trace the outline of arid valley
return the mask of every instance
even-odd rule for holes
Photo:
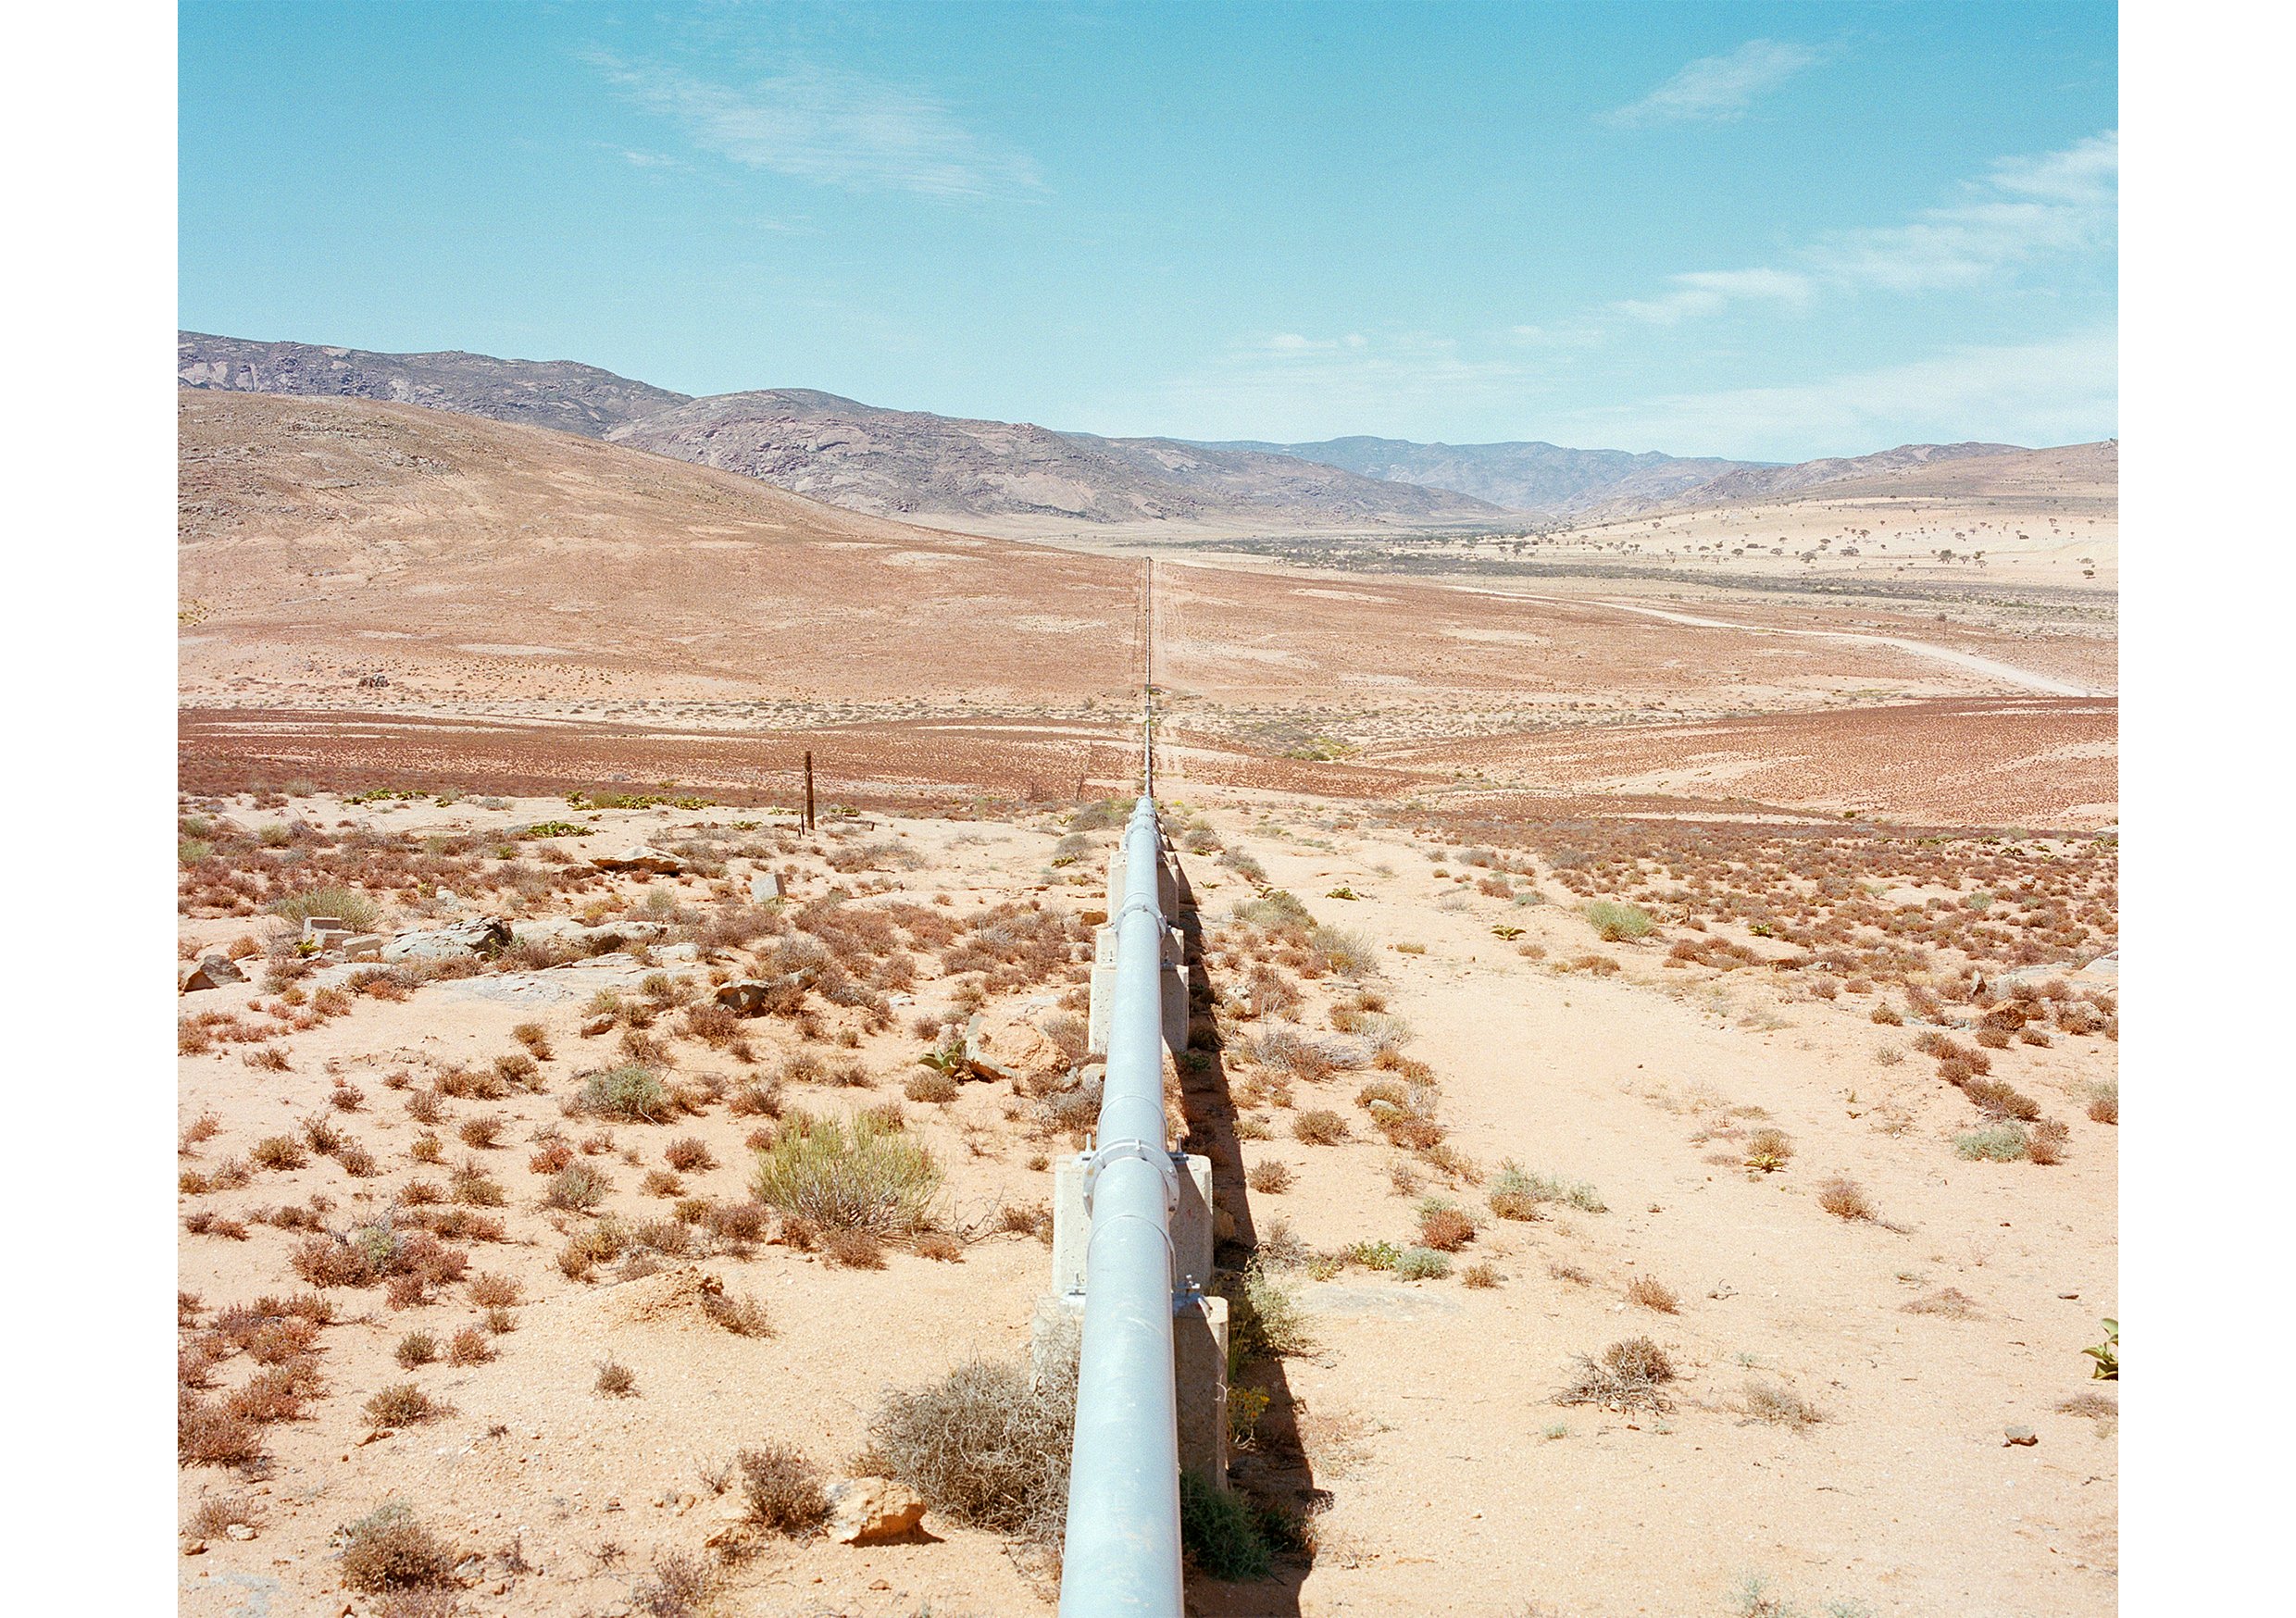
[[[1158,801],[1181,887],[1189,1034],[1168,1074],[1174,1141],[1212,1164],[1217,1290],[1230,1300],[1230,1474],[1269,1561],[1259,1577],[1188,1577],[1203,1614],[2096,1614],[2117,1599],[2117,1383],[2090,1380],[2117,1310],[2118,475],[2112,443],[1903,461],[1532,520],[905,523],[629,442],[386,399],[209,389],[179,393],[179,1580],[185,1614],[1050,1614],[1057,1587],[1044,1490],[1061,1413],[1029,1379],[1032,1306],[1049,1286],[1054,1166],[1084,1143],[1099,1080],[1083,1026],[1110,858],[1138,782],[1142,663],[1153,655]],[[789,1194],[785,1171],[823,1140],[863,1141],[905,1164],[906,1201],[841,1226]],[[990,1405],[996,1453],[943,1451]],[[880,1535],[869,1512],[912,1496],[924,1513]]]

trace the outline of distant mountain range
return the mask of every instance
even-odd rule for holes
[[[1809,489],[1944,461],[2015,453],[2013,445],[1911,445],[1854,458],[1778,465],[1521,442],[1455,445],[1357,436],[1306,443],[1117,438],[882,408],[812,390],[762,390],[694,398],[574,362],[510,360],[454,351],[400,355],[179,331],[178,382],[186,389],[383,401],[568,432],[733,472],[845,509],[962,530],[1029,536],[1093,529],[1206,533],[1315,530],[1487,529],[1787,497]]]
[[[1213,446],[1283,454],[1346,469],[1371,478],[1457,491],[1511,510],[1549,515],[1573,515],[1625,501],[1663,501],[1678,497],[1728,473],[1761,468],[1762,464],[1711,458],[1679,458],[1658,453],[1573,449],[1539,442],[1458,445],[1355,436],[1308,443],[1227,442]]]

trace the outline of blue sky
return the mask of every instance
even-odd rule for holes
[[[814,386],[877,404],[1104,432],[1303,440],[1355,432],[1464,442],[1509,439],[1785,460],[1944,438],[2059,443],[2116,433],[2116,12],[2106,5],[246,5],[192,0],[181,8],[181,324],[245,337],[583,360],[686,392]]]

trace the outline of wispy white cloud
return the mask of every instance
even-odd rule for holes
[[[2117,341],[2106,326],[2038,344],[1957,347],[1914,362],[1846,373],[1806,383],[1668,395],[1567,414],[1546,422],[1559,441],[1767,459],[1861,453],[1903,442],[1982,439],[2042,445],[2112,435],[2117,421]]]
[[[1669,290],[1652,300],[1624,300],[1611,305],[1617,312],[1648,323],[1671,325],[1690,317],[1716,312],[1735,302],[1764,302],[1797,305],[1806,303],[1815,290],[1809,277],[1795,271],[1757,268],[1741,270],[1685,272],[1669,277]]]
[[[1981,287],[2034,260],[2112,251],[2117,218],[2117,131],[2107,131],[2054,153],[2002,159],[1949,204],[1927,209],[1903,224],[1828,233],[1789,255],[1781,265],[1676,274],[1658,296],[1614,302],[1611,311],[1635,320],[1666,325],[1753,303],[1802,305],[1819,294],[1879,291],[1903,293]]]
[[[1755,101],[1823,58],[1820,49],[1799,43],[1755,39],[1728,53],[1693,61],[1641,99],[1603,115],[1607,122],[1630,128],[1666,123],[1730,121],[1744,116]]]
[[[947,199],[1029,195],[1045,190],[1033,160],[968,129],[948,105],[921,92],[846,71],[804,67],[740,89],[708,81],[658,62],[632,62],[600,54],[590,60],[637,106],[675,121],[697,147],[740,164],[848,190],[894,190]]]

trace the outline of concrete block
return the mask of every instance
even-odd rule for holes
[[[1167,962],[1161,1004],[1163,1039],[1167,1047],[1176,1057],[1187,1049],[1189,1019],[1189,983],[1179,935],[1167,928]],[[1094,963],[1089,981],[1088,1049],[1092,1055],[1106,1056],[1108,1030],[1117,974],[1113,949],[1106,957]]]
[[[1229,1321],[1226,1299],[1187,1293],[1174,1299],[1174,1369],[1178,1446],[1180,1465],[1224,1487],[1227,1484],[1228,1451],[1227,1376]],[[1071,1375],[1081,1340],[1085,1299],[1080,1295],[1048,1294],[1039,1297],[1032,1315],[1029,1353],[1031,1376],[1040,1383],[1051,1377]]]
[[[1120,842],[1110,857],[1107,889],[1107,914],[1113,917],[1121,910],[1126,891],[1126,853]],[[1177,914],[1179,892],[1174,865],[1168,848],[1159,865],[1158,904],[1167,917]]]
[[[1197,1294],[1174,1299],[1175,1381],[1179,1462],[1183,1470],[1196,1472],[1219,1487],[1228,1485],[1228,1371],[1229,1304],[1225,1298]]]
[[[1173,1162],[1179,1174],[1179,1198],[1171,1221],[1175,1291],[1208,1285],[1212,1277],[1215,1229],[1212,1171],[1208,1157],[1174,1153]],[[1091,1226],[1084,1198],[1085,1155],[1079,1153],[1059,1159],[1054,1165],[1053,1287],[1054,1293],[1081,1295],[1086,1284]]]

